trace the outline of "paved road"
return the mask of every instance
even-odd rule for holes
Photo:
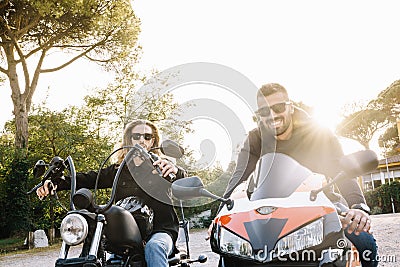
[[[0,267],[12,266],[15,267],[54,267],[55,260],[59,257],[59,247],[53,247],[55,248],[37,249],[33,250],[22,253],[10,254],[4,256],[0,256]],[[206,235],[206,230],[202,229],[203,230],[191,230],[190,237],[190,253],[192,258],[196,259],[201,254],[205,254],[208,258],[207,263],[203,264],[196,263],[190,266],[196,267],[205,266],[218,266],[218,255],[212,252],[208,241],[205,240]],[[77,256],[79,255],[79,249],[75,249],[71,248],[70,257]]]
[[[373,232],[379,247],[379,253],[381,260],[378,267],[396,267],[400,266],[400,251],[398,250],[400,246],[400,213],[395,214],[388,214],[372,216]],[[55,260],[58,256],[59,251],[58,247],[53,249],[44,251],[33,250],[26,253],[18,254],[12,254],[5,256],[0,256],[0,266],[27,267],[53,267]],[[199,254],[204,254],[208,256],[208,261],[204,264],[199,264],[197,263],[191,266],[197,267],[204,266],[217,266],[218,262],[218,255],[212,252],[208,241],[205,240],[206,234],[206,230],[198,230],[194,231],[191,231],[190,238],[190,252],[192,257],[196,259]],[[80,253],[77,251],[73,251],[75,254]]]
[[[189,238],[190,244],[190,256],[195,259],[201,254],[202,254],[206,255],[208,259],[206,263],[202,264],[197,263],[192,265],[197,267],[204,266],[218,266],[219,256],[215,253],[211,251],[211,249],[209,241],[206,241],[207,234],[206,230],[197,230],[195,231],[191,231]]]

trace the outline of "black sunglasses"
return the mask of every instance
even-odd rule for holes
[[[153,134],[147,133],[142,134],[140,133],[132,133],[132,139],[135,140],[141,140],[139,139],[143,136],[145,140],[149,141],[150,140],[153,138]]]
[[[286,102],[278,103],[271,106],[268,106],[262,107],[255,112],[255,114],[259,117],[266,117],[270,116],[271,112],[270,110],[272,110],[277,114],[283,113],[286,109],[286,106],[291,104],[290,100]]]

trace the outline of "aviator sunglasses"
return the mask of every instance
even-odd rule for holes
[[[153,138],[153,135],[149,133],[143,133],[145,134],[137,133],[132,133],[132,139],[135,140],[140,140],[141,136],[143,136],[145,140],[149,141],[150,140]]]
[[[286,106],[291,104],[290,100],[285,102],[279,103],[269,106],[262,107],[255,112],[255,114],[259,117],[266,117],[270,116],[271,112],[270,110],[272,110],[277,114],[283,113],[286,109]]]

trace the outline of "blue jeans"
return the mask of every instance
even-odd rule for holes
[[[168,267],[168,256],[172,253],[173,249],[173,241],[170,235],[166,233],[159,232],[152,235],[150,239],[146,244],[145,249],[145,259],[148,267]]]
[[[378,266],[378,261],[376,261],[377,257],[377,246],[376,242],[374,238],[371,234],[365,232],[361,232],[358,236],[354,234],[354,231],[352,234],[348,234],[347,229],[344,230],[346,236],[354,245],[356,247],[363,267],[374,267]]]

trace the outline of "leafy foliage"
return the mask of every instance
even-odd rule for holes
[[[364,110],[357,111],[345,117],[345,118],[337,127],[337,133],[342,136],[352,139],[356,140],[361,143],[364,147],[369,148],[369,143],[373,136],[378,130],[387,125],[386,115],[379,110],[371,109],[362,109]]]
[[[377,98],[370,101],[367,105],[356,107],[350,114],[346,115],[343,121],[338,125],[337,130],[338,134],[358,141],[367,148],[369,147],[369,143],[375,134],[381,129],[385,129],[387,131],[379,138],[385,141],[385,145],[391,149],[390,155],[398,154],[395,149],[399,143],[396,127],[396,120],[400,115],[400,80],[393,83],[379,94]],[[383,143],[379,144],[382,148]]]
[[[108,136],[96,134],[98,133],[90,129],[85,124],[85,118],[83,113],[79,112],[77,108],[73,107],[65,109],[60,112],[51,111],[44,107],[38,107],[33,110],[32,114],[29,118],[30,123],[29,128],[31,141],[30,142],[29,157],[34,161],[41,159],[48,163],[55,156],[59,156],[65,159],[69,154],[78,160],[76,168],[94,168],[99,166],[103,155],[110,151],[112,144]],[[13,121],[6,124],[6,129],[9,133],[14,134]]]
[[[13,139],[11,135],[7,134],[3,134],[0,138],[0,233],[2,233],[0,236],[3,237],[7,236],[9,231],[8,229],[7,208],[7,204],[9,200],[7,197],[7,191],[8,187],[7,183],[8,181],[7,176],[10,170],[14,156]]]
[[[381,141],[379,145],[385,149],[386,147],[387,152],[387,154],[386,152],[387,157],[397,155],[399,154],[400,143],[399,138],[399,130],[397,125],[395,124],[391,124],[381,136],[380,139]]]
[[[378,106],[377,107],[385,112],[389,117],[388,119],[393,122],[398,116],[400,112],[400,80],[396,80],[398,81],[393,82],[390,86],[381,92],[378,96],[377,100],[374,101],[374,104]]]
[[[79,59],[84,58],[109,68],[113,67],[115,63],[128,58],[136,60],[140,49],[137,45],[137,40],[139,32],[139,21],[131,8],[129,1],[109,0],[97,0],[77,1],[65,0],[61,1],[47,0],[8,0],[0,2],[0,55],[1,59],[0,70],[7,77],[12,93],[12,99],[14,107],[15,123],[15,147],[26,149],[28,145],[28,114],[30,110],[33,96],[38,84],[40,74],[58,71]],[[58,55],[62,52],[63,57],[58,57],[58,66],[45,66],[44,61],[50,55]],[[18,78],[19,74],[22,78]]]
[[[113,149],[114,145],[122,138],[124,124],[129,121],[126,117],[127,110],[134,106],[146,108],[138,109],[128,118],[143,118],[151,120],[160,125],[164,125],[167,131],[173,132],[173,127],[169,128],[168,125],[175,124],[185,124],[185,128],[189,125],[173,117],[180,112],[176,111],[178,106],[171,95],[166,94],[155,99],[151,96],[138,97],[134,85],[135,80],[140,76],[130,74],[125,77],[130,77],[130,83],[127,78],[122,83],[122,78],[104,89],[97,89],[91,94],[85,97],[85,104],[81,107],[69,107],[60,112],[51,111],[44,106],[34,107],[32,113],[29,117],[29,123],[30,141],[28,158],[30,168],[39,159],[49,162],[55,156],[59,156],[65,159],[69,154],[73,157],[77,171],[97,170],[100,164]],[[28,216],[32,220],[31,227],[36,228],[50,228],[54,222],[57,227],[65,213],[60,207],[48,201],[39,201],[33,194],[30,200],[32,214]],[[2,137],[1,145],[5,147],[11,143],[15,133],[14,120],[6,123],[6,133]],[[59,192],[59,197],[64,206],[69,206],[68,192]],[[23,188],[24,192],[39,182],[39,180],[29,179]],[[0,202],[3,201],[5,207],[9,208],[14,204],[0,195]],[[13,156],[3,150],[0,156],[12,160]],[[97,192],[101,203],[103,198],[107,196],[107,192]],[[4,182],[0,190],[5,189],[8,182],[3,180],[4,175],[0,175],[0,181]],[[0,170],[8,170],[10,166],[3,166]],[[5,225],[9,225],[10,221],[4,219]],[[176,133],[179,138],[183,136]]]
[[[3,1],[0,9],[2,34],[1,35],[3,48],[6,47],[6,40],[11,40],[12,46],[15,50],[21,49],[23,53],[19,54],[21,61],[35,54],[51,53],[52,49],[61,50],[76,56],[82,56],[100,63],[109,63],[127,56],[136,43],[139,32],[139,20],[132,10],[128,1],[104,0],[73,1],[69,0],[58,1],[50,0],[22,0],[14,1]],[[47,72],[57,69],[46,69],[41,71]],[[8,56],[7,52],[4,48],[4,53]]]
[[[77,170],[97,169],[104,158],[110,151],[113,145],[108,137],[95,134],[84,125],[83,114],[78,112],[74,107],[58,112],[51,111],[43,107],[34,108],[33,114],[29,117],[30,123],[30,151],[28,159],[15,158],[13,146],[9,146],[14,133],[13,121],[6,123],[6,132],[1,139],[0,146],[8,149],[3,149],[1,155],[2,159],[0,178],[1,183],[0,192],[0,202],[3,210],[0,228],[4,229],[3,234],[8,235],[15,233],[14,227],[22,232],[31,229],[50,228],[53,222],[58,225],[65,214],[61,207],[46,201],[39,201],[34,193],[30,198],[24,193],[41,181],[27,177],[32,177],[31,170],[35,162],[40,159],[49,162],[55,156],[60,156],[65,159],[69,155],[73,156]],[[65,205],[69,202],[68,193],[60,193],[60,200]],[[21,170],[26,170],[21,175]]]
[[[368,205],[370,206],[372,211],[378,211],[381,213],[392,213],[392,206],[391,197],[393,201],[395,209],[395,212],[400,212],[400,181],[395,181],[393,182],[384,184],[377,188],[373,191],[367,192],[365,193],[365,197]]]
[[[205,185],[206,189],[214,194],[222,197],[224,193],[230,178],[235,168],[235,162],[231,162],[229,166],[226,171],[222,170],[221,166],[216,166],[201,170],[194,171],[189,173],[189,176],[199,176],[202,180]],[[210,225],[211,221],[216,215],[220,205],[220,201],[213,201],[211,202],[207,199],[200,198],[189,201],[193,207],[186,208],[184,212],[186,217],[191,217],[197,214],[207,210],[211,210],[211,214],[209,218],[204,220],[201,225]]]
[[[400,117],[400,80],[396,80],[398,81],[393,82],[390,86],[380,93],[376,102],[382,110],[387,116],[389,122],[385,132],[384,132],[380,138],[385,143],[384,145],[382,141],[380,145],[381,147],[385,146],[388,150],[388,156],[398,154],[399,152],[398,148],[400,147],[400,133],[397,124]]]
[[[29,161],[18,156],[18,151],[14,152],[16,156],[8,165],[4,174],[4,188],[5,194],[2,207],[2,224],[0,224],[1,233],[1,237],[7,237],[11,234],[18,235],[31,229],[30,203],[26,194],[25,193],[25,189],[27,185],[28,177]]]

